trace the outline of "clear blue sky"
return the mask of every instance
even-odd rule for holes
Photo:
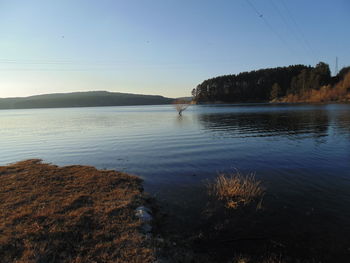
[[[350,1],[346,0],[217,0],[109,0],[46,0],[38,1],[0,0],[0,97],[24,96],[36,94],[92,90],[102,90],[148,94],[158,94],[171,97],[189,96],[191,89],[204,80],[219,75],[237,73],[261,68],[300,64],[314,65],[321,60],[329,64],[333,71],[335,66],[335,57],[339,56],[339,67],[350,65]]]

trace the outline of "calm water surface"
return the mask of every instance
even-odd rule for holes
[[[251,105],[191,106],[180,118],[171,105],[160,106],[114,107],[17,110],[0,110],[0,166],[25,159],[37,158],[60,165],[81,164],[92,165],[99,168],[114,169],[139,175],[144,179],[146,190],[168,204],[172,211],[176,211],[182,226],[195,222],[204,181],[213,178],[220,172],[231,172],[237,169],[243,172],[255,172],[257,177],[263,181],[271,197],[265,199],[266,207],[264,218],[259,222],[270,222],[270,227],[259,227],[262,234],[279,235],[279,240],[294,240],[290,245],[300,250],[312,246],[319,250],[318,243],[328,244],[326,254],[332,257],[323,257],[326,261],[337,255],[341,261],[350,256],[350,104],[318,105],[261,105]]]

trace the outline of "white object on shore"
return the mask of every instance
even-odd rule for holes
[[[153,217],[152,217],[150,209],[144,206],[141,206],[135,209],[135,213],[136,217],[138,217],[141,221],[143,223],[142,227],[142,231],[146,233],[150,233],[152,231],[152,227],[150,224],[151,220],[152,222]]]
[[[152,221],[152,217],[150,213],[151,213],[149,209],[144,206],[141,206],[137,208],[136,207],[135,214],[143,223],[150,223],[148,222]]]

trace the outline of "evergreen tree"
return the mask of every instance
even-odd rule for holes
[[[281,95],[281,88],[279,84],[278,83],[274,83],[272,87],[270,98],[272,100],[279,98]]]

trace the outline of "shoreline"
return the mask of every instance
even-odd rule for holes
[[[294,254],[295,246],[268,235],[246,229],[269,210],[267,202],[261,206],[266,189],[262,187],[261,199],[254,200],[246,206],[240,205],[229,208],[218,199],[210,197],[204,207],[196,226],[192,226],[193,230],[186,232],[183,226],[173,218],[178,211],[169,211],[143,191],[142,181],[139,177],[112,170],[99,170],[91,166],[73,165],[62,167],[45,163],[38,159],[33,159],[15,163],[0,167],[0,257],[4,263],[26,262],[30,263],[45,262],[107,262],[177,263],[188,262],[199,262],[203,263],[220,262],[247,263],[260,262],[272,263],[293,262],[314,262],[316,258],[308,259],[310,255]],[[260,185],[260,181],[255,181],[254,177],[247,177],[256,185]],[[230,250],[232,244],[238,250],[232,254]],[[234,198],[243,196],[239,194]]]
[[[311,102],[305,101],[293,102],[273,101],[267,101],[255,102],[257,101],[249,102],[226,102],[220,101],[206,102],[202,102],[198,103],[198,102],[193,103],[193,105],[261,105],[259,104],[268,105],[295,105],[304,104],[315,105],[334,104],[350,104],[350,100],[345,100],[347,101],[335,101],[315,102]]]

